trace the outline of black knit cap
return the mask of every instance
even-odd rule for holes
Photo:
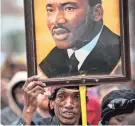
[[[101,116],[102,118],[101,123],[104,125],[108,123],[111,117],[113,117],[117,115],[128,113],[132,113],[135,109],[135,103],[134,101],[132,105],[130,104],[123,109],[112,109],[108,107],[108,104],[113,100],[121,98],[129,100],[135,99],[135,92],[132,90],[116,90],[114,91],[113,91],[106,95],[103,99],[101,107]]]

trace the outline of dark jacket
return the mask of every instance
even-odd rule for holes
[[[32,120],[31,125],[61,125],[57,118],[55,117],[57,116],[53,116],[53,117],[46,118],[42,118],[37,120],[33,122]],[[24,120],[22,119],[20,119],[17,124],[18,125],[25,125],[26,124]],[[81,121],[80,124],[81,125],[82,125]]]
[[[71,72],[71,64],[70,64],[67,52],[68,51],[64,49],[60,49],[56,47],[51,51],[48,55],[39,65],[41,69],[45,74],[48,77],[61,77],[75,75],[84,74],[88,75],[89,73],[90,75],[97,74],[110,74],[114,68],[117,64],[120,58],[120,41],[119,36],[118,36],[111,31],[105,26],[104,26],[98,41],[95,47],[85,60],[81,67],[79,71],[73,72]]]

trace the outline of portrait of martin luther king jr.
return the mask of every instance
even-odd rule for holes
[[[39,66],[44,73],[48,77],[62,77],[85,74],[86,75],[97,75],[110,74],[117,64],[120,58],[120,37],[111,31],[108,27],[104,25],[103,18],[103,13],[104,13],[101,0],[46,0],[47,4],[45,5],[47,13],[47,25],[50,32],[55,42],[56,46],[50,52],[41,62]]]

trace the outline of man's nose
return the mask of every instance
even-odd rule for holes
[[[57,24],[62,24],[66,23],[66,19],[64,15],[64,12],[62,11],[57,11],[54,18],[54,23]]]
[[[69,108],[73,108],[74,104],[73,106],[73,99],[69,97],[69,98],[66,99],[65,107]]]

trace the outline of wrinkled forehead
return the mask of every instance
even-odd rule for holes
[[[75,3],[79,5],[88,4],[88,1],[90,0],[46,0],[47,2],[45,3],[53,5],[56,4],[60,4],[71,3]]]

